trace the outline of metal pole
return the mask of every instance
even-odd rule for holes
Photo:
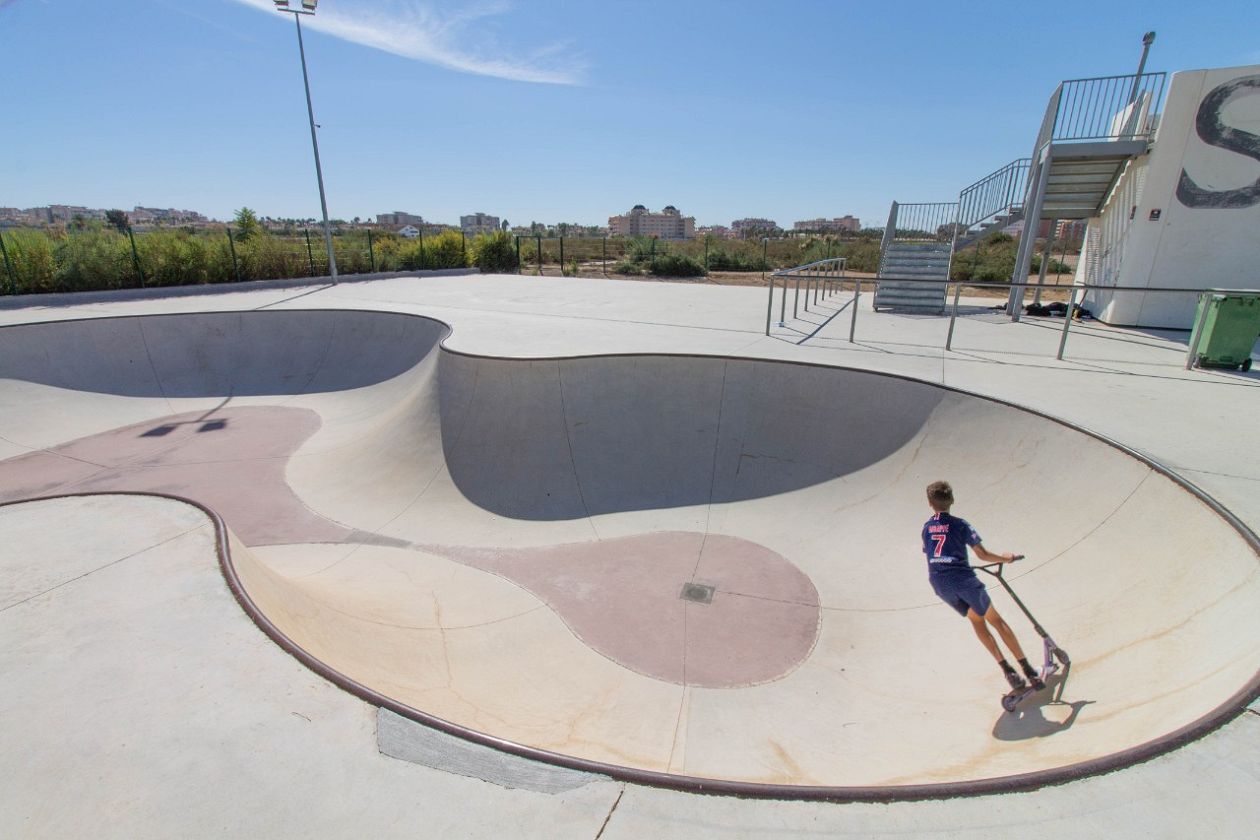
[[[1130,95],[1128,104],[1132,105],[1136,101],[1138,94],[1144,69],[1150,48],[1154,41],[1156,36],[1155,31],[1149,31],[1143,35],[1143,50],[1134,80]]]
[[[562,234],[559,238],[559,260],[561,271],[561,276],[564,276],[564,269],[565,265],[564,254],[564,238]]]
[[[1077,288],[1073,287],[1070,292],[1067,308],[1065,315],[1065,322],[1060,341],[1058,351],[1056,358],[1059,360],[1063,359],[1067,338],[1075,307],[1076,294]]]
[[[315,275],[315,269],[313,259],[313,253],[309,233],[309,229],[304,229],[304,233],[308,252],[309,276],[314,277]]]
[[[127,230],[130,242],[134,265],[138,274],[141,288],[145,285],[145,279],[138,255],[137,249],[132,229],[129,224]]]
[[[467,267],[466,235],[462,230],[461,232],[461,267]]]
[[[948,351],[952,349],[952,339],[954,334],[955,324],[958,313],[958,309],[962,286],[961,282],[956,284],[951,316],[946,340],[945,349]]]
[[[542,276],[543,274],[542,238],[540,234],[536,234],[536,242],[538,266],[538,275]]]
[[[241,279],[236,251],[235,250],[234,243],[230,226],[227,226],[226,228],[233,268],[233,272],[236,282],[241,282]]]
[[[375,273],[376,267],[374,256],[374,251],[372,235],[372,231],[369,227],[367,230],[367,237],[369,250],[370,266],[370,270]]]
[[[771,324],[774,284],[774,279],[772,275],[769,284],[769,292],[767,308],[766,323],[766,327],[765,334],[769,337]]]
[[[793,307],[794,319],[798,318],[798,309],[800,293],[800,278],[798,274],[795,278],[794,309]]]
[[[3,260],[5,265],[9,283],[9,289],[10,295],[16,295],[17,293],[15,272],[3,241],[3,237],[0,235],[0,255],[3,255]]]
[[[602,273],[605,277],[607,275],[607,236],[602,237]]]
[[[317,140],[308,75],[304,52],[304,47],[300,23],[300,14],[294,14],[297,32],[311,135],[323,221],[323,229],[329,264],[329,271],[333,284],[336,284],[338,276],[328,216],[327,205]]]
[[[518,276],[522,270],[522,266],[520,250],[520,235],[513,237],[515,238],[516,258],[518,269]]]
[[[849,338],[850,343],[854,343],[857,314],[862,278],[855,276],[854,287],[854,296],[852,302],[851,324]]]

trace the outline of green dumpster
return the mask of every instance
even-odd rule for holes
[[[1260,296],[1214,293],[1202,295],[1199,300],[1191,343],[1194,348],[1194,366],[1239,368],[1244,371],[1250,370],[1252,349],[1260,333]]]

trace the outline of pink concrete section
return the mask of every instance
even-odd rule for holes
[[[543,599],[584,643],[621,665],[648,677],[691,686],[725,689],[776,680],[800,664],[813,648],[819,631],[820,609],[816,590],[799,568],[765,547],[738,538],[689,532],[660,532],[602,541],[510,550],[432,549],[453,559],[511,580]],[[715,587],[712,603],[702,604],[680,597],[686,583],[697,583]]]
[[[218,511],[239,536],[249,545],[297,542],[332,542],[345,540],[353,531],[306,508],[288,486],[283,475],[289,458],[320,426],[319,416],[310,410],[290,407],[237,407],[167,416],[80,439],[52,449],[0,462],[0,501],[64,493],[119,491],[156,492],[190,497]]]

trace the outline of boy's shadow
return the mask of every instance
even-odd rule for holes
[[[1061,673],[1053,675],[1047,680],[1046,688],[1025,699],[1012,713],[1004,712],[994,725],[993,736],[999,740],[1013,741],[1050,736],[1069,729],[1075,722],[1082,709],[1095,701],[1081,700],[1068,703],[1061,698],[1070,672],[1070,664]],[[1071,710],[1061,721],[1045,715],[1046,708],[1065,707]]]

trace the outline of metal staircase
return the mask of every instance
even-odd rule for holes
[[[1007,311],[1018,318],[1040,221],[1056,221],[1086,219],[1099,215],[1111,192],[1132,160],[1146,153],[1158,122],[1158,111],[1162,103],[1166,73],[1151,73],[1063,81],[1051,97],[1032,155],[1025,204],[1027,218],[1016,261]]]
[[[881,248],[881,255],[873,304],[874,310],[895,310],[940,313],[944,311],[947,286],[958,225],[958,203],[929,203],[901,204],[893,201]]]

